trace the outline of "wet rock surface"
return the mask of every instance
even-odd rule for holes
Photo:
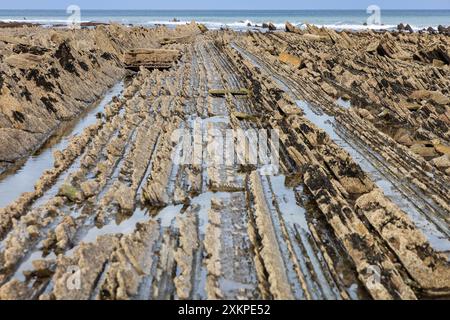
[[[78,116],[92,103],[102,96],[106,90],[123,77],[125,73],[121,61],[123,53],[128,49],[139,47],[158,48],[160,45],[158,39],[172,35],[183,34],[190,31],[170,31],[164,28],[149,30],[141,28],[130,28],[118,25],[102,26],[74,33],[63,29],[46,30],[39,27],[1,29],[0,36],[1,50],[0,107],[0,172],[4,171],[11,164],[37,150],[50,135],[69,120]]]
[[[254,33],[210,31],[194,24],[171,30],[101,26],[76,33],[35,28],[39,36],[25,37],[21,29],[0,34],[5,46],[0,77],[0,139],[15,141],[2,145],[5,163],[13,163],[40,145],[54,128],[76,114],[124,74],[119,55],[137,44],[180,51],[182,57],[168,70],[150,70],[142,68],[127,81],[122,93],[109,101],[93,123],[74,136],[63,149],[53,151],[54,163],[36,182],[34,188],[0,210],[0,299],[421,299],[450,297],[449,235],[450,189],[448,37],[438,33],[412,34],[407,26],[399,26],[400,32],[379,34],[372,32],[350,33],[286,24],[286,32]],[[211,148],[211,142],[232,129],[233,139],[251,143],[250,137],[238,136],[238,130],[275,129],[279,136],[279,172],[267,172],[268,168],[224,162],[213,164],[203,156],[188,163],[178,163],[173,156],[178,151],[175,136],[180,128],[185,135],[207,132],[203,140],[193,141],[194,147],[224,157],[224,153]],[[237,150],[236,159],[244,159],[249,156]]]

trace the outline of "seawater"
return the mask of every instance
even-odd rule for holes
[[[305,23],[336,29],[346,29],[359,30],[368,28],[377,29],[395,29],[399,23],[407,23],[417,30],[431,26],[435,28],[439,25],[448,25],[450,21],[450,10],[385,10],[381,10],[381,25],[364,25],[370,15],[364,10],[85,10],[81,9],[81,22],[113,22],[124,24],[151,26],[162,24],[173,26],[189,23],[193,20],[203,23],[210,29],[217,29],[223,27],[241,30],[251,28],[264,22],[272,22],[281,29],[287,21],[299,26]],[[0,21],[25,21],[43,24],[48,26],[66,23],[69,16],[65,10],[0,10]]]

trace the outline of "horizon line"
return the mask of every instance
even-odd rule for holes
[[[311,8],[305,9],[288,9],[290,8],[282,9],[127,9],[119,8],[121,9],[111,8],[106,9],[102,8],[90,8],[85,10],[110,11],[112,10],[117,11],[181,11],[238,11],[309,11],[313,10],[318,11],[366,11],[366,9],[345,8],[335,9],[315,9]],[[402,10],[406,11],[419,10],[424,11],[449,10],[450,12],[450,7],[448,8],[410,8],[406,9],[398,8],[380,9],[385,10],[398,11]],[[31,11],[60,10],[65,11],[65,8],[58,8],[36,9],[22,9],[24,8],[6,9],[0,8],[0,10],[9,11],[18,10],[27,11]]]

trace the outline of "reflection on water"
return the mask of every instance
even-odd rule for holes
[[[337,132],[334,118],[323,113],[321,114],[312,109],[308,103],[304,101],[299,100],[295,102],[304,112],[306,117],[317,126],[325,131],[332,139],[335,143],[348,152],[354,161],[366,172],[389,199],[405,212],[406,212],[413,221],[417,228],[421,230],[425,235],[433,248],[437,251],[442,252],[450,252],[450,241],[444,232],[440,230],[424,216],[408,198],[395,186],[393,182],[386,178],[382,172],[374,166],[374,164],[366,158],[360,150],[342,138]]]
[[[87,127],[93,124],[97,121],[96,115],[110,102],[113,96],[120,94],[123,88],[123,81],[110,88],[100,102],[89,108],[78,117],[64,126],[64,129],[58,131],[36,152],[31,156],[19,167],[4,173],[0,178],[0,208],[4,207],[19,197],[22,193],[33,191],[35,182],[39,179],[43,172],[53,167],[53,155],[54,151],[66,148],[70,140],[74,135],[78,135]]]
[[[391,179],[380,170],[378,165],[374,164],[373,159],[367,155],[368,151],[357,147],[355,141],[346,141],[349,137],[342,138],[343,134],[338,130],[335,122],[335,118],[313,108],[305,101],[297,100],[296,96],[292,89],[280,78],[270,71],[267,65],[256,57],[250,54],[234,44],[232,46],[257,67],[264,70],[269,74],[271,79],[276,82],[279,86],[283,90],[296,100],[297,106],[303,110],[306,118],[327,133],[334,142],[349,153],[353,160],[366,172],[389,199],[405,212],[406,212],[418,229],[422,231],[434,249],[439,252],[450,253],[450,240],[447,235],[450,233],[449,227],[439,222],[437,223],[430,221],[430,217],[426,215],[427,209],[420,202],[410,195],[406,195]],[[335,102],[344,108],[349,107],[350,102],[340,98]]]

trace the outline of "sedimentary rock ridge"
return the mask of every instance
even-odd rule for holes
[[[267,33],[209,31],[192,24],[173,30],[104,26],[78,32],[33,29],[39,36],[22,37],[30,30],[16,29],[2,33],[2,96],[8,102],[0,115],[4,137],[32,137],[35,144],[6,143],[5,162],[13,163],[41,144],[55,127],[77,114],[124,74],[119,55],[137,43],[181,52],[180,59],[167,70],[141,69],[126,80],[124,90],[108,102],[95,121],[54,154],[54,162],[35,183],[35,190],[25,193],[0,210],[0,299],[412,299],[446,298],[450,297],[449,233],[449,99],[448,38],[441,34],[338,32],[309,26],[301,30],[287,23],[286,30]],[[213,143],[230,131],[232,140],[252,145],[251,135],[241,136],[240,130],[262,130],[277,131],[279,169],[244,162],[252,158],[237,148],[232,155],[244,163],[211,162],[210,153],[224,159],[228,154]],[[202,139],[188,139],[192,152],[181,154],[192,161],[177,161],[180,137],[194,137],[200,133]],[[27,87],[30,94],[19,95]]]

